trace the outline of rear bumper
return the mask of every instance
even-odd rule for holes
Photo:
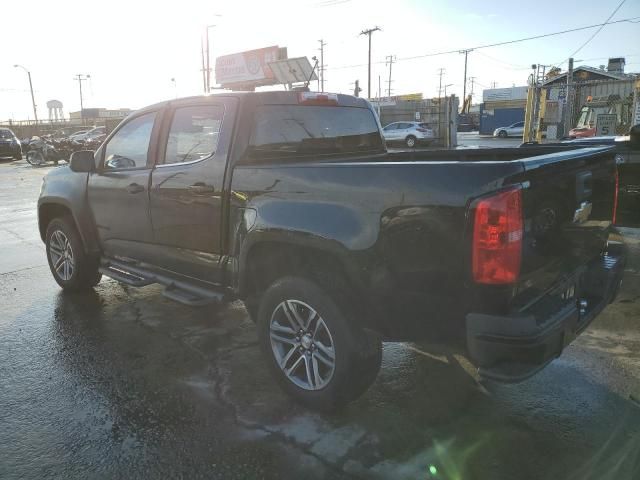
[[[616,296],[621,283],[626,259],[626,251],[620,244],[618,251],[599,258],[591,263],[554,291],[561,292],[575,284],[576,294],[574,299],[562,301],[560,306],[551,312],[541,313],[546,309],[534,307],[529,311],[507,316],[499,316],[471,313],[466,316],[467,346],[472,361],[478,366],[480,375],[485,378],[503,382],[516,382],[524,380],[535,374],[560,355],[565,347],[571,343]],[[578,305],[581,300],[587,302],[587,306],[582,308]]]

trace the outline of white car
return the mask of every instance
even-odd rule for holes
[[[524,132],[524,122],[518,122],[509,126],[496,128],[493,134],[494,137],[506,138],[510,136],[517,136],[522,137]]]
[[[84,138],[89,131],[90,130],[83,130],[74,133],[68,136],[68,139],[73,141],[84,140]]]
[[[421,143],[431,143],[434,139],[434,133],[428,124],[419,122],[395,122],[388,125],[383,128],[383,135],[387,143],[404,143],[407,147],[412,148]]]
[[[86,131],[78,132],[68,138],[72,140],[77,143],[82,143],[95,138],[106,133],[106,129],[103,125],[102,127],[96,127],[92,129]]]

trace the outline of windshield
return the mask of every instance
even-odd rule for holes
[[[7,130],[0,130],[0,139],[13,139],[14,136],[13,135],[11,131]]]
[[[382,150],[383,146],[375,117],[372,111],[366,108],[322,106],[280,105],[266,105],[257,108],[253,131],[250,143],[251,155],[255,157],[267,156],[290,155],[352,153]]]

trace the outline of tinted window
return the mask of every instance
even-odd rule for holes
[[[399,124],[394,123],[392,124],[390,124],[383,128],[385,129],[382,130],[389,131],[397,129],[398,125]]]
[[[366,108],[323,106],[275,105],[257,107],[254,127],[250,143],[252,156],[276,156],[284,154],[303,155],[307,154],[352,153],[366,151],[379,150],[383,148],[377,122],[372,111]]]
[[[11,131],[9,130],[0,130],[0,139],[13,139],[13,135]]]
[[[156,114],[155,112],[142,115],[133,119],[120,128],[110,140],[106,146],[104,168],[109,169],[140,168],[147,165],[148,148]]]
[[[524,122],[519,122],[515,124],[512,126],[516,128],[522,127],[524,126]]]
[[[164,163],[178,163],[198,160],[206,158],[215,153],[218,142],[223,112],[223,106],[197,106],[178,108],[174,114],[170,129],[165,156]]]

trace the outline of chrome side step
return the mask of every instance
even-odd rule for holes
[[[110,266],[106,267],[100,267],[99,272],[113,279],[125,284],[136,287],[140,287],[144,286],[149,285],[156,282],[154,280],[138,276],[125,271],[120,270]]]
[[[140,287],[156,283],[166,287],[162,294],[167,298],[190,306],[201,306],[225,301],[225,295],[224,291],[207,288],[146,269],[143,265],[120,261],[103,257],[99,271],[103,274],[120,282],[135,287]]]

